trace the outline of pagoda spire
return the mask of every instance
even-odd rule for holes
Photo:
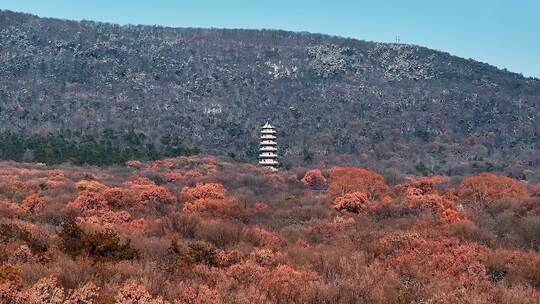
[[[277,167],[278,163],[277,159],[278,157],[277,153],[276,130],[271,124],[267,121],[261,129],[259,163],[260,166],[271,168],[273,171],[277,171]]]

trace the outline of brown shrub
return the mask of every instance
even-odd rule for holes
[[[201,216],[210,217],[241,217],[243,214],[238,205],[238,200],[234,199],[198,199],[192,202],[186,203],[183,208],[183,212],[190,214],[196,214]]]
[[[130,168],[135,168],[139,169],[143,167],[143,163],[141,161],[135,160],[128,160],[130,161],[126,161],[125,165]]]
[[[18,267],[10,265],[0,265],[0,285],[5,284],[12,285],[20,288],[22,286],[22,282],[21,271]]]
[[[259,282],[262,278],[264,274],[269,270],[259,265],[253,260],[248,260],[234,265],[233,265],[226,270],[227,275],[235,280],[241,284],[246,286],[251,284],[255,284]]]
[[[504,287],[500,286],[491,292],[492,296],[489,303],[504,304],[536,304],[540,302],[540,291],[536,288],[530,286],[524,285],[515,285],[517,286]]]
[[[262,247],[270,249],[277,250],[284,246],[286,244],[284,239],[279,235],[275,233],[269,231],[262,228],[255,227],[253,228],[244,229],[244,238],[248,241],[254,245],[258,247]]]
[[[277,303],[301,303],[306,301],[306,290],[310,284],[318,280],[317,274],[313,272],[298,271],[287,265],[280,265],[275,269],[267,273],[263,276],[259,285],[266,293],[266,295]]]
[[[311,170],[307,171],[301,181],[303,184],[309,186],[311,189],[320,190],[325,188],[327,184],[327,179],[323,176],[321,171],[317,169],[313,169],[315,170]]]
[[[76,188],[80,191],[98,192],[102,192],[108,188],[109,187],[97,181],[93,180],[82,180],[76,183]]]
[[[524,248],[529,248],[536,251],[536,252],[540,251],[540,216],[527,215],[521,218],[516,228],[516,233],[523,241],[526,247]]]
[[[180,212],[175,212],[166,217],[166,224],[168,228],[174,232],[180,233],[183,237],[188,238],[194,238],[197,230],[200,225],[200,218],[194,215],[184,214]]]
[[[131,247],[130,240],[122,243],[117,233],[108,229],[103,232],[97,232],[97,233],[88,235],[85,239],[86,247],[86,251],[88,255],[99,260],[111,260],[113,261],[126,260],[136,259],[139,255],[138,251]]]
[[[135,259],[139,255],[137,251],[131,247],[129,239],[123,243],[121,241],[117,233],[109,229],[89,234],[85,232],[73,221],[69,221],[62,224],[62,229],[59,235],[62,241],[63,250],[67,253],[73,256],[80,255],[84,253],[97,260],[109,260],[114,261]]]
[[[189,250],[189,254],[192,260],[196,263],[205,264],[211,266],[216,266],[217,255],[217,251],[215,247],[206,242],[198,241],[197,242],[193,242],[188,245]]]
[[[74,220],[70,220],[63,223],[61,227],[61,232],[59,233],[62,243],[62,249],[67,253],[72,256],[77,256],[83,253],[86,245],[83,238],[85,238],[86,234],[77,224]]]
[[[319,283],[311,284],[307,291],[313,303],[371,303],[375,304],[398,303],[414,303],[414,296],[410,295],[412,287],[404,288],[404,284],[396,274],[390,270],[385,269],[380,265],[375,263],[369,266],[365,266],[361,261],[359,265],[354,255],[349,259],[343,259],[339,265],[337,270],[338,276],[334,276],[328,283]]]
[[[497,283],[503,281],[511,285],[521,284],[528,285],[538,288],[540,285],[540,255],[518,251],[500,249],[496,251],[488,253],[486,260],[487,273],[491,281]]]
[[[0,199],[0,217],[5,218],[14,218],[20,215],[21,211],[18,205],[17,204],[7,200]]]
[[[447,230],[448,236],[455,237],[462,241],[469,242],[475,242],[477,243],[491,245],[495,236],[491,233],[487,231],[479,229],[472,221],[464,220],[450,225]]]
[[[446,290],[436,291],[434,295],[430,298],[429,303],[438,304],[454,303],[457,304],[467,304],[472,303],[477,304],[486,304],[490,303],[489,298],[486,294],[480,294],[474,290],[472,290],[465,288],[458,288],[450,291]]]
[[[37,253],[41,253],[47,251],[47,245],[41,240],[37,238],[25,229],[17,225],[10,223],[4,223],[0,225],[0,242],[5,244],[19,240],[25,242],[30,248],[33,252]]]
[[[237,244],[240,240],[242,236],[242,227],[239,225],[233,223],[215,220],[210,220],[206,221],[202,221],[195,234],[195,238],[207,241],[218,247],[223,248],[233,245]]]

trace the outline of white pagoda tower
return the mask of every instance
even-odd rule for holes
[[[278,157],[277,153],[276,130],[273,126],[266,122],[264,126],[262,127],[261,132],[260,152],[259,157],[259,165],[270,168],[276,172],[278,163],[277,159]]]

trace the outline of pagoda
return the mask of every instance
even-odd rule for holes
[[[276,128],[272,126],[267,121],[261,130],[261,135],[259,161],[259,165],[270,168],[274,171],[277,171],[277,167],[278,163],[277,159],[278,157],[277,153]]]

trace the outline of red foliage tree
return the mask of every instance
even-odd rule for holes
[[[436,187],[440,184],[448,181],[448,177],[442,176],[432,176],[423,178],[415,179],[411,179],[405,183],[395,186],[395,189],[398,195],[402,195],[406,192],[414,189],[416,195],[420,195],[433,194],[437,193]]]
[[[443,223],[451,224],[460,222],[462,220],[460,214],[456,210],[452,209],[444,209],[446,210],[442,210],[439,215],[440,219]]]
[[[150,304],[155,303],[151,295],[143,285],[137,283],[132,281],[125,284],[121,287],[118,293],[115,298],[115,303],[130,304]]]
[[[180,195],[181,199],[188,202],[192,202],[199,199],[224,199],[226,195],[226,191],[225,187],[221,184],[215,183],[209,183],[205,184],[198,184],[194,187],[185,187],[181,190]]]
[[[136,188],[142,186],[156,186],[156,183],[150,179],[146,177],[141,176],[138,174],[134,174],[127,179],[124,184],[129,187],[132,188]]]
[[[374,208],[374,204],[370,201],[365,193],[361,192],[351,192],[353,193],[348,193],[342,196],[335,199],[333,206],[337,211],[344,211],[354,213],[360,213],[365,214],[369,212]]]
[[[29,303],[46,303],[57,304],[64,303],[64,289],[60,286],[56,277],[49,276],[51,277],[45,277],[41,279],[28,290],[27,295]]]
[[[303,184],[308,186],[312,189],[318,190],[323,189],[327,186],[327,181],[320,170],[316,169],[312,170],[307,171],[301,181]]]
[[[175,182],[182,181],[186,178],[179,172],[167,172],[160,174],[161,179],[167,182]]]
[[[248,259],[255,261],[259,265],[265,267],[274,267],[280,264],[286,264],[286,255],[282,253],[273,251],[274,250],[263,248],[257,248],[251,252]]]
[[[460,214],[456,209],[456,204],[453,196],[450,192],[444,195],[440,195],[437,191],[436,186],[441,183],[447,181],[447,177],[437,176],[411,180],[406,183],[395,186],[396,191],[406,208],[419,212],[429,212],[438,217],[439,220],[444,223],[455,223],[461,220]]]
[[[279,235],[259,227],[247,229],[245,231],[246,236],[250,239],[255,246],[267,248],[276,250],[284,246],[285,242],[283,238]]]
[[[22,211],[27,214],[31,214],[34,215],[42,212],[45,207],[45,203],[41,197],[37,194],[32,194],[24,199],[21,204],[20,206],[21,210]]]
[[[159,186],[151,186],[141,192],[139,196],[139,201],[144,205],[156,205],[162,203],[170,204],[176,201],[176,199],[172,193],[166,188]]]
[[[11,304],[18,304],[23,303],[25,302],[16,286],[9,284],[1,283],[0,281],[0,303]]]
[[[65,178],[66,176],[65,172],[62,170],[54,169],[56,170],[49,170],[47,173],[48,177],[51,178]]]
[[[154,170],[157,171],[163,169],[172,169],[175,167],[175,163],[173,159],[160,159],[162,160],[157,160],[150,164],[150,170]]]
[[[240,251],[236,250],[231,250],[233,251],[220,251],[216,256],[216,264],[220,267],[229,267],[240,262],[244,256]]]
[[[103,194],[98,193],[94,192],[88,192],[84,191],[79,194],[75,200],[68,204],[68,207],[74,208],[80,211],[83,216],[93,215],[98,212],[108,210],[108,205],[106,200]]]
[[[365,192],[370,200],[375,200],[381,198],[388,188],[382,176],[374,172],[362,168],[346,167],[335,167],[330,170],[331,177],[328,189],[328,195],[331,200],[348,193],[355,192]]]
[[[118,211],[102,210],[99,214],[99,219],[105,223],[119,224],[123,224],[128,222],[132,219],[130,213],[126,211]]]
[[[465,178],[458,190],[458,196],[463,199],[469,202],[491,203],[496,200],[504,197],[525,198],[529,196],[526,187],[521,183],[511,178],[488,173],[484,173],[482,174]]]
[[[378,244],[379,258],[390,269],[395,270],[402,275],[417,280],[421,280],[426,282],[430,282],[434,279],[447,281],[462,286],[466,286],[475,285],[482,281],[487,280],[486,271],[484,264],[488,250],[485,246],[471,244],[463,245],[456,240],[450,239],[440,239],[430,240],[424,239],[417,234],[409,233],[401,233],[387,236],[380,240]]]
[[[127,194],[126,191],[121,188],[109,188],[103,192],[103,196],[107,201],[110,206],[116,208],[123,208],[128,206],[129,199]]]
[[[209,287],[205,284],[201,284],[195,288],[191,287],[185,288],[182,291],[178,300],[173,303],[178,304],[192,304],[190,303],[199,304],[219,304],[223,303],[223,301],[217,290]]]
[[[89,282],[71,292],[64,303],[65,304],[88,304],[97,303],[97,300],[99,293],[100,288],[96,286],[93,282]]]
[[[32,253],[30,249],[27,245],[22,245],[12,253],[9,258],[8,261],[10,264],[15,265],[23,264],[32,262],[37,261],[35,257]]]
[[[186,180],[195,180],[203,177],[203,174],[197,171],[193,170],[188,170],[183,176],[185,181]]]
[[[198,184],[193,187],[185,187],[181,190],[180,195],[181,199],[185,201],[184,212],[189,212],[210,215],[216,216],[225,215],[232,215],[238,208],[238,201],[234,199],[225,200],[226,190],[222,184],[214,183],[209,183],[207,184]]]
[[[135,219],[137,220],[132,220],[128,222],[122,223],[121,222],[120,227],[127,231],[129,233],[139,234],[147,232],[149,228],[149,226],[148,222],[144,219]]]
[[[268,270],[268,269],[259,265],[253,260],[247,260],[243,262],[233,265],[226,270],[226,274],[230,277],[235,279],[241,284],[247,285],[256,283],[260,282],[260,281],[263,276]]]
[[[441,209],[446,207],[450,207],[451,202],[444,200],[446,199],[438,194],[421,194],[421,192],[415,192],[414,189],[410,189],[403,198],[403,201],[406,207],[413,210],[425,211],[428,210],[435,213]]]

